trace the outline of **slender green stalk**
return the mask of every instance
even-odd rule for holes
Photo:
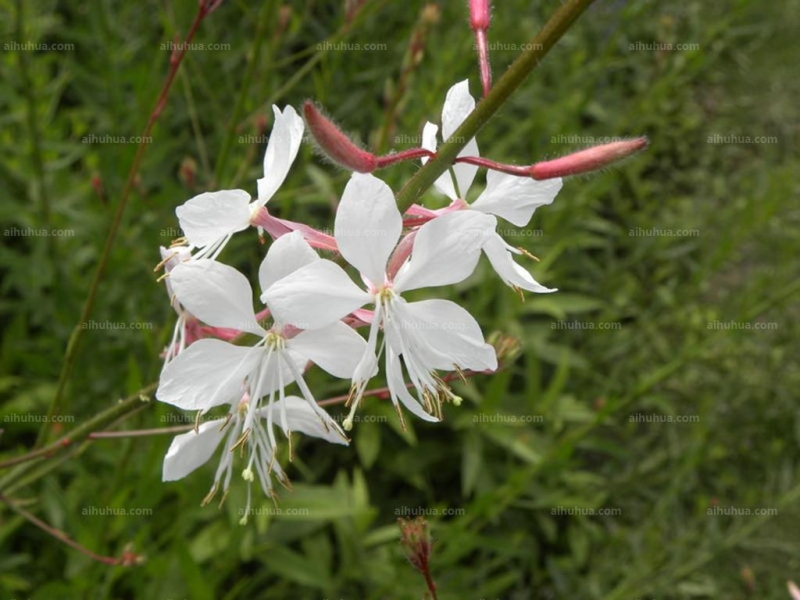
[[[279,100],[295,87],[322,59],[326,52],[324,48],[325,44],[331,44],[347,38],[350,33],[358,30],[359,25],[370,13],[368,9],[375,10],[384,4],[387,0],[374,0],[361,7],[354,20],[343,25],[330,37],[315,46],[322,46],[321,50],[312,46],[297,55],[314,52],[312,56],[301,66],[293,74],[278,90],[272,92],[267,100],[255,110],[241,120],[240,124],[254,118],[258,115],[270,110],[270,106]],[[274,70],[285,63],[281,62],[271,66]]]
[[[43,228],[50,230],[52,223],[49,197],[45,179],[44,166],[40,142],[41,137],[37,123],[36,100],[30,75],[30,68],[28,52],[22,51],[18,53],[20,74],[26,105],[26,117],[31,146],[31,159],[34,175],[34,200],[39,204],[41,224]],[[25,39],[24,26],[24,4],[23,0],[17,0],[16,7],[16,31],[17,39],[21,40]],[[48,256],[54,268],[59,268],[56,260],[55,237],[49,234],[46,238]]]
[[[410,179],[397,195],[398,205],[401,211],[407,210],[453,163],[458,154],[496,112],[500,109],[510,96],[524,81],[575,21],[595,0],[567,0],[533,39],[529,48],[520,55],[496,83],[488,95],[478,103],[475,109],[451,137],[438,148],[436,157],[431,160]]]
[[[673,588],[685,578],[689,576],[700,568],[717,558],[720,552],[734,548],[745,540],[775,516],[775,514],[767,513],[755,516],[745,524],[739,527],[718,543],[702,549],[689,560],[671,571],[666,570],[663,566],[655,567],[648,573],[622,583],[607,596],[605,600],[620,600],[652,593],[659,584],[659,579],[666,582],[660,585]],[[776,510],[795,506],[800,497],[800,484],[786,492],[777,502]]]
[[[489,496],[460,521],[465,528],[482,518],[491,518],[512,504],[528,487],[531,480],[547,467],[557,463],[560,458],[614,414],[620,412],[636,402],[648,391],[684,367],[690,360],[694,360],[701,356],[713,338],[707,338],[704,342],[697,345],[651,373],[642,377],[634,389],[617,401],[609,401],[604,409],[597,414],[596,418],[567,432],[544,455],[540,461],[517,473],[499,489],[497,493]],[[782,290],[744,313],[740,318],[745,321],[752,321],[765,312],[781,304],[791,296],[797,285],[786,290]]]
[[[0,501],[6,504],[11,510],[25,519],[43,531],[74,549],[79,551],[93,560],[108,565],[119,565],[124,564],[125,559],[101,555],[94,552],[83,546],[71,538],[64,532],[56,528],[49,525],[31,513],[24,509],[14,500],[3,495],[0,495]]]
[[[273,2],[265,2],[259,15],[251,57],[230,119],[228,128],[221,147],[213,178],[214,185],[218,185],[227,162],[240,119],[243,111],[248,92],[252,84],[261,53],[261,49],[266,36],[266,25],[269,15],[276,13]]]
[[[203,136],[200,120],[190,82],[190,78],[184,69],[180,74],[181,83],[183,87],[189,116],[192,128],[194,134],[201,167],[205,173],[210,173],[211,169],[206,142]]]
[[[150,400],[145,395],[155,391],[157,383],[153,383],[95,416],[52,443],[46,446],[0,463],[0,469],[16,465],[22,465],[0,479],[0,490],[4,490],[13,482],[23,475],[28,467],[22,463],[50,458],[63,452],[88,438],[93,433],[142,407],[144,402]]]
[[[198,11],[187,33],[180,50],[172,54],[170,61],[170,69],[144,129],[126,180],[121,197],[113,216],[101,257],[96,269],[79,319],[69,338],[55,394],[47,413],[48,419],[39,432],[36,443],[37,447],[44,443],[49,429],[47,423],[52,422],[51,417],[59,413],[64,396],[66,385],[73,368],[79,343],[85,330],[82,325],[88,321],[94,307],[100,283],[106,271],[113,246],[145,152],[148,145],[145,141],[149,138],[155,124],[165,106],[173,83],[190,43],[204,18],[213,10],[208,2],[200,2]]]

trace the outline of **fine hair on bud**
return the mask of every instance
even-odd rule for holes
[[[375,155],[361,148],[346,135],[332,120],[327,117],[310,101],[306,101],[303,106],[303,113],[309,132],[323,155],[336,164],[349,170],[361,173],[370,173],[377,168],[377,160]]]
[[[594,173],[602,170],[607,167],[618,164],[647,147],[649,143],[647,137],[640,137],[625,140],[621,140],[587,148],[556,159],[536,163],[529,168],[530,175],[533,179],[540,180]]]

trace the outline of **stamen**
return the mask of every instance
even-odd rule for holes
[[[215,481],[211,489],[203,499],[201,502],[201,506],[205,506],[211,502],[216,494],[219,488],[219,482]]]
[[[466,378],[464,373],[461,369],[457,364],[453,363],[452,365],[454,370],[456,371],[459,377],[463,383],[466,383]]]
[[[235,452],[238,448],[242,447],[245,442],[246,442],[250,435],[250,430],[248,427],[243,433],[233,446],[229,449],[231,453]]]
[[[218,505],[218,509],[221,509],[224,504],[224,503],[228,496],[229,492],[229,488],[226,488],[224,491],[222,496]]]
[[[404,420],[403,413],[401,409],[399,404],[395,404],[395,408],[398,414],[402,430],[407,431],[406,425]]]
[[[286,436],[288,440],[289,452],[289,461],[292,462],[293,460],[293,446],[292,433],[291,431],[287,429],[286,432]]]
[[[534,255],[524,248],[522,247],[517,247],[517,251],[518,249],[522,254],[531,259],[537,262],[540,262],[540,259]]]
[[[228,413],[225,419],[225,420],[220,427],[218,431],[223,431],[227,426],[230,422],[232,418],[233,417],[231,413]]]

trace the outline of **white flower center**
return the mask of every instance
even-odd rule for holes
[[[269,331],[265,339],[265,347],[274,351],[281,351],[285,349],[286,344],[286,340],[284,336],[280,332],[274,331]]]

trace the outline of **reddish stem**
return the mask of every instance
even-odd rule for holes
[[[527,166],[521,166],[502,164],[483,157],[462,156],[455,159],[455,163],[465,163],[521,177],[531,177],[530,171],[531,167]]]
[[[476,37],[476,47],[478,55],[481,79],[484,97],[487,96],[491,88],[491,68],[489,63],[487,33],[490,25],[490,4],[489,0],[470,0],[470,23]]]
[[[121,224],[123,215],[138,176],[139,168],[148,144],[144,142],[149,138],[155,123],[164,108],[170,90],[189,45],[203,20],[218,7],[222,0],[200,0],[197,13],[181,46],[176,47],[170,58],[170,70],[144,129],[126,180],[120,199],[113,216],[102,253],[81,312],[81,316],[69,340],[54,398],[48,412],[48,417],[58,414],[68,379],[72,371],[79,342],[85,330],[81,325],[89,320],[96,300],[100,282],[106,271],[114,243]],[[40,431],[37,440],[37,446],[44,441],[48,428],[45,424]]]
[[[476,30],[475,32],[480,70],[480,75],[484,97],[487,96],[491,88],[492,77],[491,72],[491,68],[489,62],[487,36],[486,30]]]
[[[114,566],[129,566],[137,563],[139,558],[138,556],[130,552],[124,552],[122,557],[115,557],[100,555],[93,552],[72,539],[64,532],[47,524],[29,512],[19,506],[11,499],[3,495],[0,495],[0,501],[4,502],[9,508],[40,529],[62,542],[92,559],[103,564]]]
[[[433,158],[436,153],[422,148],[413,148],[382,156],[376,158],[376,169],[392,165],[402,161],[423,158]]]

